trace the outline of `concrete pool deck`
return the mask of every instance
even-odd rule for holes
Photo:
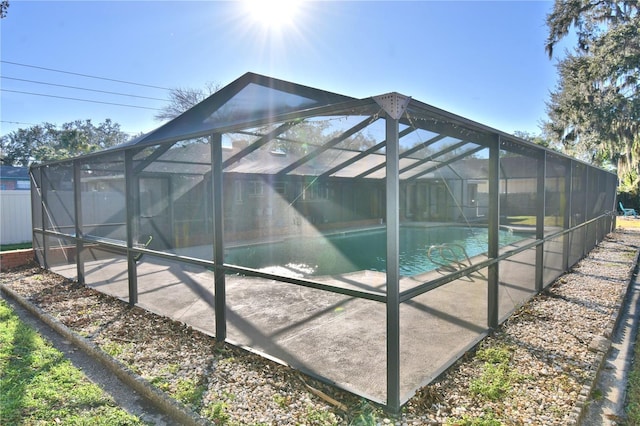
[[[226,276],[227,323],[227,341],[268,356],[354,393],[382,403],[386,402],[386,304],[261,278],[237,276]],[[416,297],[400,305],[401,399],[404,404],[418,388],[434,379],[487,333],[487,270],[481,270],[471,278],[459,279]],[[202,267],[170,261],[146,254],[137,266],[138,280],[138,305],[153,312],[185,323],[210,335],[215,333],[213,273]],[[526,250],[500,263],[499,316],[503,319],[535,293],[535,250]],[[128,301],[127,265],[124,257],[85,259],[86,285]],[[317,281],[337,286],[384,292],[386,281],[384,272],[361,271],[337,277],[317,277]],[[54,272],[71,278],[75,277],[75,264],[51,267]],[[401,291],[427,281],[426,275],[419,278],[405,278],[401,279]],[[441,275],[434,271],[429,274],[433,277]]]

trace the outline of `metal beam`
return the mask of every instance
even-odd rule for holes
[[[494,143],[489,146],[489,172],[488,176],[489,196],[488,235],[488,256],[491,260],[497,258],[499,253],[499,218],[500,214],[499,193],[499,167],[500,161],[499,136],[496,136]],[[488,327],[492,329],[498,327],[499,311],[499,263],[497,262],[488,266],[488,296],[487,317]]]
[[[370,116],[353,127],[344,132],[340,135],[330,140],[314,151],[306,155],[279,171],[279,172],[275,174],[280,176],[288,173],[304,164],[343,141],[345,139],[362,130],[376,121],[379,117],[375,116]]]
[[[400,276],[399,271],[399,154],[399,121],[386,116],[386,138],[387,142],[386,157],[386,235],[387,241],[386,262],[387,300],[386,304],[387,322],[386,336],[387,340],[387,407],[393,412],[399,412],[400,408],[400,308],[399,285]]]
[[[436,153],[407,166],[399,171],[401,174],[430,161],[436,158],[460,148],[469,143],[469,142],[465,141],[461,141],[444,149]]]
[[[416,152],[426,148],[431,145],[447,137],[446,135],[438,135],[421,143],[420,143],[406,151],[401,154],[399,158],[404,158],[409,156]],[[411,128],[412,131],[417,129]]]
[[[134,168],[134,172],[137,176],[141,172],[150,164],[156,160],[171,148],[176,142],[173,143],[159,146],[155,151],[148,156],[142,161]]]
[[[49,229],[48,222],[48,216],[47,195],[48,189],[46,172],[50,167],[45,166],[41,168],[40,179],[41,195],[40,199],[41,205],[42,230],[45,231]],[[43,234],[42,245],[42,250],[43,268],[49,269],[47,252],[48,250],[47,238],[45,234]]]
[[[463,140],[470,140],[476,143],[484,145],[485,147],[490,146],[493,141],[493,135],[482,130],[475,130],[471,127],[477,127],[477,123],[463,124],[452,121],[462,117],[453,118],[441,117],[430,114],[428,116],[420,114],[416,114],[416,110],[412,109],[411,125],[427,130],[434,133],[441,134]],[[413,104],[419,103],[414,100]]]
[[[225,341],[227,332],[226,315],[226,284],[225,271],[223,267],[224,261],[224,223],[223,216],[224,212],[223,205],[224,192],[223,181],[222,142],[221,134],[212,134],[210,140],[212,169],[211,178],[213,222],[214,272],[214,294],[215,324],[215,339],[220,342]]]
[[[404,158],[419,150],[423,149],[436,142],[446,137],[446,135],[439,135],[434,137],[403,153],[398,158]],[[384,163],[379,165],[375,166],[364,172],[355,177],[357,178],[362,178],[381,169],[385,167]],[[411,128],[412,132],[416,128]],[[404,134],[401,134],[400,137],[404,136]]]
[[[73,185],[75,226],[76,246],[76,253],[75,257],[76,261],[77,277],[77,282],[84,285],[85,279],[85,274],[83,254],[84,245],[83,242],[82,207],[81,178],[81,162],[77,159],[72,162],[73,172]]]
[[[323,178],[327,177],[344,168],[375,152],[385,147],[387,142],[385,138],[385,140],[362,152],[338,165],[326,172],[323,173],[318,177]],[[399,138],[401,138],[412,132],[416,130],[415,128],[407,128],[399,133]],[[384,167],[384,163],[383,165],[380,167]]]
[[[369,155],[370,155],[386,146],[386,140],[385,140],[364,151],[361,152],[355,156],[345,161],[320,175],[319,178],[325,178],[330,176],[340,170],[356,162]]]
[[[291,121],[284,123],[278,127],[266,134],[261,137],[252,143],[248,146],[226,160],[222,164],[223,169],[228,167],[233,164],[239,161],[247,155],[255,151],[268,143],[272,140],[278,135],[286,131],[297,124],[297,122]]]
[[[422,176],[437,170],[463,158],[474,154],[487,148],[483,146],[479,146],[475,148],[448,159],[430,168],[412,176],[409,178],[405,179],[405,181],[411,181],[416,179]]]
[[[545,189],[546,179],[546,154],[544,151],[537,161],[536,216],[536,240],[544,240],[546,193]],[[536,246],[535,279],[535,287],[537,292],[543,291],[544,285],[544,251],[545,243]]]
[[[30,201],[32,224],[31,232],[32,246],[36,260],[38,260],[37,252],[38,248],[36,241],[36,233],[34,230],[39,227],[42,231],[42,223],[35,223],[36,219],[38,216],[36,213],[36,208],[41,208],[41,205],[36,205],[34,202],[34,190],[38,195],[38,200],[41,200],[41,195],[38,187],[36,178],[34,174],[36,173],[40,174],[40,168],[36,169],[30,167],[29,169],[30,187],[31,185]]]
[[[563,229],[568,229],[572,226],[570,212],[573,210],[571,192],[574,166],[572,161],[568,161],[564,164],[569,168],[565,172],[564,182],[565,186],[562,194],[560,194],[560,206],[564,205],[565,207],[563,214]],[[567,271],[569,268],[570,243],[573,238],[573,233],[566,233],[563,238],[563,254],[562,263],[563,271]],[[586,208],[586,201],[589,188],[588,187],[588,176],[582,176],[585,180],[585,204],[582,208]],[[583,245],[583,254],[584,252],[584,246],[586,239],[582,237]],[[583,231],[586,236],[586,231],[587,227],[585,226]],[[585,219],[587,219],[585,214]]]
[[[126,231],[128,283],[129,299],[129,305],[134,306],[138,301],[137,274],[137,268],[135,259],[136,255],[132,250],[134,242],[137,226],[136,203],[139,198],[135,190],[136,186],[135,181],[137,178],[134,173],[133,162],[133,151],[125,151],[124,168],[125,185]]]
[[[592,170],[586,167],[584,173],[586,175],[584,180],[585,182],[585,194],[583,207],[581,205],[583,216],[585,221],[590,219],[589,196],[597,193],[596,188],[592,188],[591,181]],[[591,248],[588,241],[589,233],[589,227],[584,227],[584,234],[582,239],[583,243],[582,252],[582,257],[586,256]],[[569,185],[567,194],[568,199],[571,200],[568,214],[570,226],[573,225],[571,218],[574,209],[572,193],[573,185]],[[571,169],[573,172],[573,161],[572,163]],[[572,178],[573,181],[573,174],[571,174]]]

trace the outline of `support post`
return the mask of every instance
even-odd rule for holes
[[[572,197],[570,196],[573,176],[573,162],[570,160],[566,162],[568,169],[565,174],[565,179],[564,183],[565,185],[563,193],[561,194],[560,205],[564,205],[565,207],[563,214],[563,230],[569,229],[572,225],[570,220],[572,208]],[[564,272],[569,269],[569,265],[570,243],[574,237],[573,233],[578,231],[571,231],[573,232],[564,234],[563,239],[562,267]]]
[[[125,188],[126,222],[127,254],[129,297],[129,305],[133,306],[138,303],[137,270],[135,254],[132,250],[137,227],[136,225],[138,217],[136,213],[136,204],[139,197],[136,191],[135,180],[138,178],[134,175],[133,160],[134,151],[128,150],[125,153]]]
[[[77,282],[84,285],[85,279],[85,272],[83,254],[83,238],[82,213],[81,172],[81,162],[78,160],[73,160],[73,179],[75,227],[76,245],[76,254],[75,254],[77,273]]]
[[[40,168],[41,197],[40,196],[41,204],[41,208],[42,228],[43,232],[42,237],[42,249],[43,269],[49,269],[47,252],[48,252],[47,236],[45,232],[49,229],[49,216],[47,213],[47,194],[48,190],[47,179],[47,175],[46,170],[48,169],[48,165]]]
[[[41,186],[37,185],[41,182],[41,168],[33,168],[29,167],[29,173],[31,184],[30,197],[32,224],[31,234],[32,242],[32,247],[34,251],[35,259],[40,263],[38,256],[39,247],[37,243],[37,232],[35,232],[35,228],[43,229],[42,216],[35,213],[39,209],[41,213],[42,211]],[[36,206],[35,200],[34,190],[37,195],[37,199],[39,202]],[[39,223],[36,223],[37,217],[41,217]],[[36,179],[35,173],[37,173],[40,178]]]
[[[221,134],[213,134],[209,140],[211,151],[212,170],[211,177],[213,224],[213,242],[214,248],[213,253],[214,259],[214,289],[215,297],[214,301],[215,317],[215,339],[219,342],[225,341],[227,332],[226,321],[226,281],[225,272],[222,267],[224,263],[224,223],[223,216],[224,212],[223,205],[223,176],[222,153],[222,141]]]
[[[588,214],[589,210],[589,195],[596,189],[591,187],[591,176],[592,170],[589,168],[585,168],[585,194],[583,207],[583,213],[584,223],[592,218],[590,214]],[[586,225],[582,227],[583,234],[582,257],[586,256],[590,250],[591,246],[590,247],[591,242],[588,241],[589,235],[589,226],[593,225]],[[568,264],[567,267],[568,270]]]
[[[488,256],[491,260],[497,258],[499,253],[499,236],[500,214],[499,202],[500,178],[499,170],[500,160],[500,137],[497,136],[489,148],[489,178],[488,182],[489,190],[489,206],[488,229]],[[488,322],[488,327],[492,329],[498,327],[499,309],[499,274],[498,263],[488,266],[488,304],[487,308]]]
[[[386,335],[387,345],[387,408],[393,412],[399,412],[400,408],[400,313],[399,290],[399,179],[399,121],[387,115],[386,120],[386,235],[387,242],[386,263],[387,298],[386,303],[387,325]]]
[[[545,186],[546,174],[546,151],[544,151],[537,161],[537,185],[536,208],[536,240],[544,240],[544,235],[546,196]],[[541,292],[544,287],[544,242],[536,247],[535,274],[535,284],[536,292]]]

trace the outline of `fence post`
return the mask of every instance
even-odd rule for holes
[[[488,229],[488,258],[493,259],[498,258],[499,250],[500,203],[500,176],[499,172],[500,158],[500,137],[497,136],[495,142],[490,145],[489,150],[489,206]],[[488,266],[488,293],[487,320],[489,329],[498,327],[499,310],[499,266],[497,262]]]
[[[398,136],[399,126],[399,121],[387,115],[386,120],[386,228],[387,248],[386,254],[387,298],[386,302],[387,322],[386,338],[387,342],[387,408],[393,412],[399,412],[400,408],[400,324],[399,279],[399,140]]]
[[[544,240],[546,194],[545,188],[546,174],[546,151],[544,151],[537,161],[537,179],[536,214],[536,240]],[[537,245],[536,248],[535,283],[536,292],[542,291],[544,287],[544,243]]]
[[[138,303],[137,268],[135,259],[136,255],[132,250],[134,242],[134,238],[136,231],[135,221],[137,220],[136,209],[136,205],[139,198],[137,193],[135,184],[136,176],[134,175],[133,160],[134,151],[128,150],[124,152],[125,158],[124,166],[125,180],[125,185],[126,223],[127,253],[127,261],[129,292],[129,305],[133,306]]]
[[[73,180],[74,202],[75,229],[76,245],[76,256],[75,254],[77,273],[77,282],[84,285],[85,279],[85,275],[83,255],[83,240],[82,213],[81,178],[81,165],[79,160],[73,160]]]
[[[573,161],[567,161],[568,167],[567,173],[565,175],[565,184],[564,193],[562,193],[560,197],[564,197],[564,205],[565,205],[563,221],[563,229],[566,230],[572,227],[571,218],[571,212],[573,208],[571,192],[573,176]],[[578,231],[575,230],[563,235],[563,254],[562,265],[563,271],[567,271],[569,268],[570,244],[574,238],[573,233]],[[586,231],[586,225],[581,230]],[[562,199],[559,204],[563,204]],[[587,194],[586,189],[584,194]]]
[[[220,134],[213,134],[209,139],[211,154],[212,170],[211,177],[213,220],[214,270],[214,285],[215,333],[216,340],[220,342],[225,341],[227,332],[226,327],[226,281],[225,272],[222,266],[224,263],[224,249],[223,190],[222,139]]]

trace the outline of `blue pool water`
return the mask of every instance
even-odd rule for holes
[[[337,235],[310,238],[300,237],[274,243],[260,244],[230,248],[225,251],[225,263],[232,264],[279,274],[299,276],[310,275],[329,275],[342,274],[362,270],[385,271],[386,263],[386,235],[384,229],[358,232],[348,232]],[[430,246],[446,243],[451,244],[458,244],[464,247],[470,257],[486,252],[488,244],[488,233],[486,228],[445,227],[432,228],[418,227],[403,227],[400,231],[400,272],[402,276],[411,276],[432,270],[439,267],[428,259],[427,252]],[[499,239],[501,246],[524,239],[522,235],[501,230]]]

